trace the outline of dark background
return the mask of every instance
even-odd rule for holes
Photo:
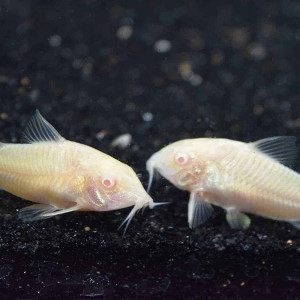
[[[132,166],[146,186],[147,178],[145,163],[152,153],[171,142],[185,138],[202,137],[223,137],[245,141],[252,141],[269,136],[284,135],[300,135],[299,76],[300,1],[175,1],[98,1],[94,0],[76,1],[12,1],[0,1],[0,137],[2,141],[18,142],[25,124],[36,108],[68,139],[90,145]],[[300,299],[300,233],[288,224],[252,216],[252,226],[246,231],[232,231],[226,223],[223,210],[217,208],[213,217],[204,225],[193,231],[188,228],[186,212],[188,193],[177,190],[162,178],[153,188],[151,194],[156,202],[168,201],[170,205],[151,210],[147,209],[134,218],[125,237],[116,229],[131,209],[107,213],[77,212],[30,224],[23,223],[16,218],[17,210],[29,204],[1,190],[0,223],[0,297],[22,299],[71,297],[141,298],[256,299]],[[132,145],[124,149],[110,147],[113,138],[125,133],[132,134]]]

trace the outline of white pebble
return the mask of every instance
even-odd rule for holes
[[[257,43],[253,43],[249,45],[248,49],[250,56],[257,60],[264,60],[267,55],[267,51],[265,47],[261,44]]]
[[[171,50],[171,42],[167,40],[159,40],[155,42],[154,46],[154,50],[159,53],[165,53]]]
[[[53,47],[59,47],[61,44],[62,40],[61,36],[58,35],[54,35],[50,37],[49,40],[49,45]]]
[[[116,34],[119,39],[126,40],[130,38],[131,36],[133,31],[131,26],[127,25],[122,25],[124,26],[119,27]]]
[[[196,86],[200,85],[203,81],[203,79],[200,75],[196,74],[192,74],[189,79],[189,83],[190,81],[191,85]]]
[[[153,114],[150,112],[145,112],[142,116],[142,117],[145,122],[149,122],[152,121],[153,117]]]
[[[123,149],[127,148],[130,144],[132,140],[132,135],[128,133],[127,133],[119,136],[112,141],[111,144],[112,147],[117,147]]]
[[[96,134],[96,138],[99,140],[105,139],[103,138],[107,135],[107,131],[106,130],[102,130]]]

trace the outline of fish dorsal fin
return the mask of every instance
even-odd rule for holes
[[[65,140],[48,121],[44,119],[38,110],[36,110],[36,112],[29,121],[23,133],[22,140],[23,142],[30,143],[42,142],[47,141],[51,141],[60,142]]]
[[[276,160],[281,163],[289,167],[293,166],[296,160],[297,156],[296,137],[292,136],[280,136],[276,137],[267,138],[251,143],[256,149]]]

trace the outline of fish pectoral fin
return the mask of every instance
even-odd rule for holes
[[[33,143],[49,141],[60,142],[65,141],[65,140],[48,121],[43,118],[43,117],[37,109],[36,112],[29,121],[23,133],[22,140],[23,141],[27,143]]]
[[[246,229],[250,226],[251,220],[246,214],[242,213],[236,209],[234,208],[229,208],[231,209],[227,209],[226,218],[226,219],[228,223],[232,229],[241,229],[245,230]]]
[[[190,228],[192,229],[204,223],[208,220],[211,215],[213,211],[213,208],[211,204],[199,194],[192,192],[190,195],[190,197],[188,205],[188,223]]]
[[[77,205],[75,205],[66,209],[60,209],[52,205],[46,204],[35,204],[24,208],[19,211],[18,215],[19,219],[20,219],[25,222],[35,221],[52,217],[58,215],[66,213],[77,210],[81,207]]]

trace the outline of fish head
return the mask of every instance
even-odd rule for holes
[[[153,201],[149,194],[145,190],[142,184],[136,174],[131,167],[112,158],[105,161],[97,172],[97,174],[88,179],[85,187],[88,203],[93,210],[102,211],[107,211],[120,209],[132,206],[139,208],[148,206],[153,207]]]
[[[88,185],[87,193],[87,197],[91,210],[102,211],[108,211],[120,209],[132,206],[134,207],[122,223],[119,228],[126,224],[125,226],[124,235],[127,229],[127,228],[137,211],[148,206],[151,208],[164,203],[154,203],[151,197],[144,188],[138,177],[131,167],[112,158],[107,158],[101,169],[97,176],[93,178],[92,185]]]
[[[149,174],[149,178],[148,191],[149,191],[153,180],[154,172],[157,171],[170,182],[180,189],[191,191],[193,187],[199,185],[205,166],[205,161],[199,153],[196,144],[191,140],[182,140],[168,145],[152,155],[146,163],[146,168]]]

